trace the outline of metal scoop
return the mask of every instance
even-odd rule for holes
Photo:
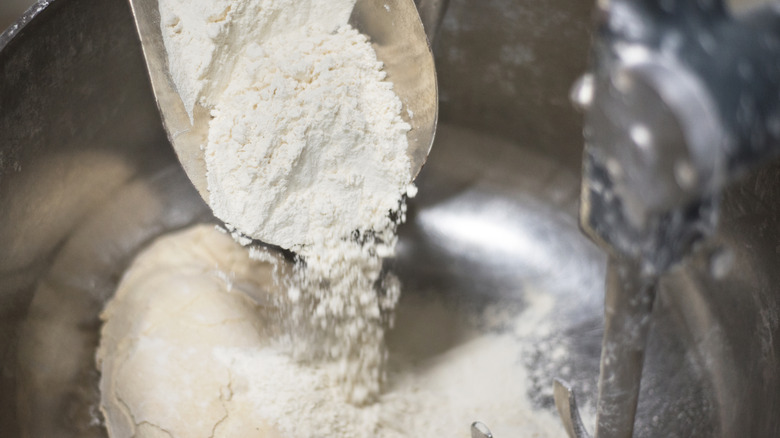
[[[358,0],[349,21],[352,26],[370,38],[379,60],[384,63],[387,79],[394,84],[394,90],[404,104],[402,116],[412,127],[408,135],[412,174],[415,178],[425,162],[431,147],[436,127],[438,111],[438,94],[436,76],[432,54],[419,14],[413,0]],[[170,76],[160,23],[158,0],[130,0],[131,6],[153,89],[167,134],[186,173],[204,200],[209,200],[206,178],[206,168],[202,148],[207,142],[209,115],[207,109],[196,103],[192,123]]]

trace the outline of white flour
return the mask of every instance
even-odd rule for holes
[[[294,284],[288,285],[287,324],[291,351],[298,360],[319,360],[338,371],[345,397],[356,404],[371,401],[380,391],[384,358],[384,330],[400,291],[396,280],[380,278],[383,257],[394,254],[396,224],[404,220],[403,195],[414,194],[406,134],[411,127],[401,118],[402,103],[394,93],[367,38],[346,24],[356,0],[160,0],[161,23],[172,76],[191,118],[198,105],[210,110],[208,142],[204,147],[210,205],[216,216],[224,221],[240,242],[248,243],[248,237],[295,251],[300,259]]]
[[[274,309],[259,306],[245,294],[269,278],[274,268],[271,264],[250,259],[245,251],[227,236],[203,225],[159,239],[138,257],[122,279],[116,295],[105,310],[98,359],[101,375],[102,406],[111,438],[147,437],[186,438],[334,437],[377,438],[423,436],[468,438],[471,421],[484,421],[499,438],[515,436],[545,438],[564,436],[558,419],[549,412],[533,408],[528,396],[530,379],[521,361],[532,349],[537,335],[545,334],[552,297],[528,295],[528,306],[519,316],[502,303],[470,316],[422,295],[410,296],[405,308],[404,327],[399,327],[392,345],[387,385],[375,403],[358,407],[342,398],[340,375],[320,362],[294,362],[276,343]]]
[[[196,104],[210,109],[217,101],[228,82],[243,48],[250,43],[261,43],[271,36],[292,32],[309,27],[331,32],[347,22],[356,0],[161,0],[159,6],[163,38],[168,55],[169,70],[186,109],[192,117]]]
[[[347,238],[353,231],[375,230],[381,232],[392,227],[389,212],[398,210],[400,200],[411,180],[406,133],[410,128],[400,117],[401,103],[379,69],[375,54],[366,38],[353,29],[342,27],[334,34],[318,32],[275,36],[262,45],[250,44],[237,64],[229,84],[212,113],[206,157],[211,207],[217,216],[248,236],[304,254],[309,251],[306,247]]]
[[[411,180],[406,133],[411,127],[401,119],[402,105],[386,78],[370,42],[347,24],[355,0],[161,0],[160,9],[170,68],[177,88],[191,114],[196,103],[210,109],[212,117],[205,153],[210,203],[215,215],[247,236],[302,253],[310,246],[346,238],[355,230],[383,232],[392,226],[390,212],[398,210],[401,197],[406,192]]]

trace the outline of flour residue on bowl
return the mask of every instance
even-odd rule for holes
[[[559,422],[550,412],[534,408],[528,396],[528,374],[522,364],[524,352],[531,346],[535,335],[545,333],[544,315],[551,308],[545,299],[531,299],[520,316],[499,304],[468,316],[457,314],[435,298],[413,297],[399,316],[405,325],[398,330],[401,338],[391,343],[387,383],[373,404],[355,405],[342,396],[340,371],[317,361],[298,361],[289,356],[278,330],[278,309],[262,303],[253,287],[266,282],[257,276],[278,274],[279,266],[251,259],[246,250],[211,226],[204,225],[160,238],[138,257],[123,278],[116,295],[105,310],[98,362],[101,369],[102,404],[111,437],[152,436],[163,431],[173,437],[264,437],[271,436],[304,437],[336,436],[341,437],[469,436],[468,427],[473,420],[484,421],[498,436],[561,437]],[[457,330],[444,329],[457,322]],[[269,293],[286,293],[282,287]]]

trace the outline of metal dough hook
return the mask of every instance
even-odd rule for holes
[[[493,438],[492,434],[486,425],[482,423],[477,421],[472,423],[471,428],[471,438]]]
[[[606,283],[605,312],[595,438],[630,438],[633,434],[646,342],[658,279],[714,233],[718,219],[720,192],[727,183],[780,153],[780,131],[769,122],[780,119],[780,64],[780,46],[773,42],[780,40],[780,11],[771,4],[742,17],[733,18],[722,0],[703,2],[648,0],[612,0],[598,3],[591,72],[581,77],[571,94],[575,104],[585,112],[585,147],[580,219],[582,230],[610,255]],[[554,388],[556,404],[570,438],[589,437],[582,423],[570,385],[556,380]]]
[[[653,274],[647,275],[642,266],[634,261],[611,258],[608,265],[605,304],[605,329],[602,346],[600,374],[598,388],[597,420],[595,437],[632,437],[633,430],[650,321],[657,285],[657,276]],[[554,395],[555,403],[570,438],[589,438],[580,416],[571,386],[557,378],[554,383]]]

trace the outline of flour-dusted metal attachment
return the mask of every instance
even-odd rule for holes
[[[714,233],[718,219],[720,192],[731,181],[780,153],[780,10],[773,4],[739,17],[732,17],[724,1],[615,0],[598,2],[591,70],[573,87],[572,100],[585,114],[585,147],[580,217],[581,229],[610,255],[606,284],[605,327],[602,349],[595,437],[627,438],[632,436],[652,307],[658,279]],[[588,437],[581,423],[570,387],[559,382],[555,384],[556,403],[570,438]]]

